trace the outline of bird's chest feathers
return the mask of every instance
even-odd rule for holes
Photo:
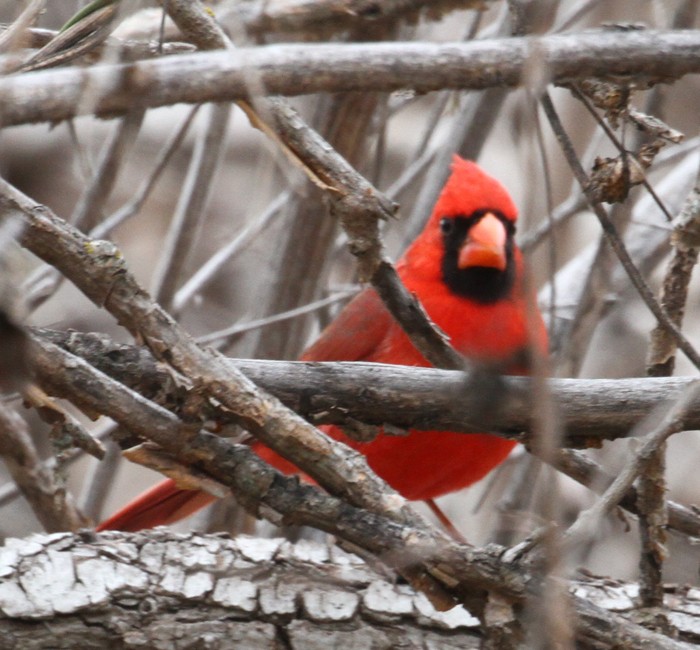
[[[478,361],[497,362],[510,359],[527,345],[528,338],[524,306],[511,299],[505,299],[492,304],[480,304],[467,300],[442,300],[439,295],[434,294],[423,301],[424,306],[430,317],[449,337],[453,347],[468,358]]]
[[[471,360],[489,363],[497,363],[510,360],[528,345],[528,333],[526,319],[526,311],[522,302],[514,299],[504,299],[492,304],[482,304],[456,297],[437,285],[430,288],[422,287],[416,292],[417,287],[408,287],[420,296],[421,302],[431,320],[449,337],[451,346]],[[410,365],[428,365],[422,357],[415,349],[403,332],[401,336],[390,336],[385,342],[382,356],[404,359],[403,363]]]

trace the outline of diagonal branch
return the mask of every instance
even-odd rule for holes
[[[631,258],[607,213],[595,196],[595,191],[577,157],[572,144],[561,123],[549,95],[545,93],[542,98],[542,105],[570,166],[583,190],[592,209],[598,218],[606,238],[642,299],[659,323],[673,338],[678,346],[695,366],[700,370],[700,356],[678,327],[669,317],[667,313],[658,302]]]
[[[109,242],[91,240],[55,216],[45,207],[36,204],[4,181],[0,181],[0,214],[19,216],[25,225],[20,242],[43,260],[55,266],[89,298],[106,309],[126,328],[145,342],[155,356],[175,368],[197,386],[201,394],[215,399],[239,417],[243,425],[268,446],[290,460],[332,493],[342,495],[352,503],[385,513],[398,520],[418,523],[420,520],[402,498],[371,472],[361,454],[353,452],[349,463],[345,445],[332,441],[276,400],[263,392],[215,351],[201,348],[136,282],[127,269],[118,249]]]

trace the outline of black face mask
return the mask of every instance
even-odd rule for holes
[[[455,294],[482,304],[494,303],[508,295],[512,288],[515,278],[514,241],[515,225],[499,211],[488,209],[481,209],[468,216],[461,215],[443,218],[440,223],[443,238],[444,252],[442,260],[442,273],[444,281],[450,290]],[[506,229],[507,237],[505,246],[506,258],[506,268],[502,270],[496,268],[475,266],[461,269],[458,265],[459,252],[467,237],[470,229],[487,213],[491,213],[501,221]]]

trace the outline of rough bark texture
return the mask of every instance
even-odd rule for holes
[[[179,535],[160,529],[144,534],[105,533],[95,537],[66,534],[40,535],[23,540],[8,540],[0,552],[0,650],[120,648],[187,649],[193,648],[300,649],[330,648],[478,648],[480,643],[479,622],[460,607],[437,613],[424,596],[397,582],[394,576],[375,572],[361,559],[329,544],[243,537]],[[607,609],[633,617],[637,585],[586,576],[572,582],[573,593]],[[677,588],[666,591],[670,619],[678,630],[681,642],[700,643],[700,590]]]

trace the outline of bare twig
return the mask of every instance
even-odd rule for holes
[[[13,410],[0,401],[0,453],[16,485],[27,500],[37,518],[47,532],[67,531],[75,531],[89,523],[76,508],[70,495],[66,493],[65,487],[58,482],[52,471],[42,466],[39,457],[31,439],[26,422]]]
[[[700,394],[700,381],[694,381],[687,386],[681,396],[666,413],[661,424],[645,437],[638,448],[599,500],[587,510],[582,512],[564,535],[564,542],[570,546],[582,542],[587,536],[596,532],[602,516],[616,507],[624,497],[640,473],[646,471],[647,464],[655,455],[661,442],[665,441],[668,437],[684,429],[687,409]]]
[[[194,149],[188,171],[152,283],[152,290],[156,298],[167,309],[171,306],[188,256],[201,230],[214,178],[225,150],[226,137],[231,109],[228,104],[220,104],[210,107],[208,122]]]
[[[578,450],[562,449],[554,460],[553,467],[585,486],[597,492],[612,484],[614,477],[607,474],[603,468],[585,453]],[[665,505],[668,515],[668,524],[669,528],[690,537],[700,537],[700,513],[690,507],[671,501],[666,501]],[[628,490],[620,501],[620,505],[630,512],[637,513],[637,490],[633,487]]]
[[[230,346],[233,341],[242,334],[250,331],[268,326],[275,323],[311,313],[328,306],[346,300],[357,292],[352,290],[330,296],[290,310],[286,312],[282,312],[268,317],[234,325],[225,329],[196,338],[198,342],[204,344],[210,344],[220,349]]]
[[[665,493],[666,489],[665,470],[666,443],[661,441],[655,454],[648,460],[646,472],[639,477],[638,500],[641,547],[640,564],[640,601],[646,607],[659,607],[663,602],[662,566],[665,554],[665,528],[668,516],[665,507]],[[660,303],[674,323],[680,328],[683,320],[691,275],[698,258],[699,245],[691,239],[690,245],[683,241],[683,232],[696,232],[700,223],[700,172],[681,213],[677,219],[674,251],[665,276],[660,297]],[[675,340],[658,324],[651,334],[647,363],[647,375],[652,376],[669,376],[673,374],[676,345]]]
[[[144,110],[135,110],[122,118],[105,143],[88,185],[81,195],[73,211],[70,221],[75,227],[85,231],[93,230],[101,219],[104,207],[117,181],[117,177],[125,159],[131,151],[142,124],[145,114]],[[57,291],[63,279],[54,269],[44,267],[37,270],[26,282],[30,292],[28,300],[32,310],[36,309]]]
[[[643,275],[648,276],[667,255],[669,230],[666,226],[659,227],[654,216],[654,206],[649,196],[645,195],[636,204],[626,233],[625,244]],[[561,297],[560,303],[555,306],[555,328],[550,333],[550,345],[554,351],[561,349],[561,340],[566,336],[582,293],[581,278],[587,274],[596,249],[596,244],[592,243],[560,269],[554,279],[558,286],[557,295]],[[657,186],[659,193],[674,212],[680,212],[682,205],[682,199],[689,190],[689,180],[698,170],[697,148],[692,155],[688,155],[670,171]],[[613,308],[622,304],[622,297],[630,292],[630,283],[625,270],[618,266],[614,271],[602,314],[610,313]],[[546,304],[549,289],[545,286],[540,293],[540,304]]]
[[[700,224],[700,173],[680,214],[676,219],[674,233],[672,240],[674,247],[673,257],[668,267],[662,290],[661,303],[674,323],[680,327],[684,316],[689,282],[698,257],[699,247],[694,236]],[[676,343],[672,336],[658,324],[652,333],[648,358],[647,373],[651,376],[670,376],[674,372]]]
[[[126,115],[118,124],[104,145],[89,185],[82,194],[74,210],[70,220],[75,227],[87,232],[93,229],[101,219],[103,210],[116,183],[119,172],[131,150],[139,133],[145,114],[143,110],[137,110]]]
[[[0,508],[5,506],[21,496],[21,492],[16,483],[10,482],[0,488]],[[65,469],[79,460],[84,457],[84,453],[81,449],[73,448],[64,454],[60,465],[62,469]],[[51,456],[39,464],[38,471],[45,472],[52,476],[55,472],[58,465],[55,457]],[[107,427],[100,427],[93,435],[95,439],[102,441],[107,437],[112,430],[112,424]]]
[[[700,355],[679,329],[669,318],[665,310],[661,307],[629,255],[606,211],[594,196],[594,191],[590,185],[588,178],[575,153],[573,146],[560,121],[549,95],[545,93],[542,99],[542,105],[570,166],[585,193],[594,212],[598,218],[606,238],[642,299],[662,327],[672,335],[678,346],[695,366],[700,370]]]
[[[89,232],[91,236],[97,238],[105,237],[114,229],[128,219],[138,213],[149,196],[153,188],[183,140],[188,131],[191,124],[198,112],[199,107],[195,106],[188,114],[180,127],[163,147],[155,160],[151,171],[148,177],[136,191],[129,202],[110,215]]]
[[[210,282],[216,278],[216,274],[225,264],[230,263],[235,256],[246,248],[270,223],[280,210],[291,198],[291,191],[284,191],[277,196],[267,207],[260,216],[253,220],[232,239],[207,260],[183,285],[175,295],[173,302],[173,309],[175,313],[181,311],[197,292],[201,291]]]
[[[121,461],[121,450],[117,444],[113,442],[108,445],[105,457],[99,464],[95,464],[85,481],[82,493],[82,509],[86,516],[95,521],[99,521],[102,514],[102,506],[113,488],[115,476]],[[112,425],[109,435],[113,433],[115,427]]]
[[[575,180],[568,197],[554,209],[552,216],[552,228],[556,229],[578,213],[586,206],[587,202]],[[688,140],[678,146],[660,152],[655,161],[655,169],[659,169],[665,165],[677,161],[679,157],[685,156],[690,152],[696,151],[700,142],[700,138],[696,137]],[[525,252],[532,251],[544,241],[551,231],[550,224],[544,220],[540,226],[525,234],[520,239],[520,248]],[[598,151],[600,143],[595,140],[590,152]],[[589,159],[590,155],[584,155],[583,160]]]
[[[643,166],[637,158],[629,155],[630,153],[606,122],[598,113],[593,106],[589,98],[580,90],[576,84],[571,84],[570,89],[575,97],[579,100],[605,133],[607,137],[614,145],[621,154],[623,162],[628,168],[633,166],[635,174],[641,175],[641,183],[658,206],[669,222],[672,217],[665,205],[659,198],[654,189],[647,180]],[[682,135],[679,134],[678,138],[681,139]]]

